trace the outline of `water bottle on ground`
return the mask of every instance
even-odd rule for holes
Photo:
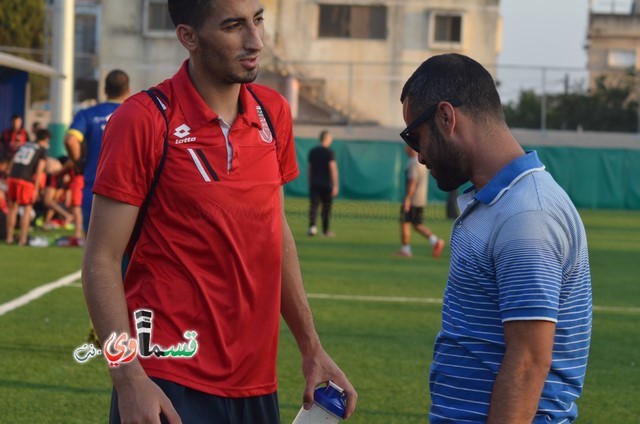
[[[327,386],[315,388],[314,397],[314,402],[311,408],[308,410],[301,408],[294,420],[292,424],[336,424],[343,419],[346,410],[344,390],[334,383],[330,381]]]

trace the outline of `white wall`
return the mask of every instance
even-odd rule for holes
[[[131,91],[135,92],[151,87],[173,75],[188,56],[187,51],[182,47],[173,32],[161,37],[149,37],[143,35],[143,1],[119,0],[110,0],[102,2],[103,23],[99,56],[100,81],[103,81],[107,73],[116,68],[121,69],[129,74],[131,82]]]

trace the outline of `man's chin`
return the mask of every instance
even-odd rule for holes
[[[245,83],[243,84],[251,83],[255,81],[258,75],[258,67],[244,73],[243,75],[239,75],[234,78],[234,82],[237,83]]]
[[[438,178],[434,176],[434,178],[436,181],[438,188],[443,191],[448,192],[458,189],[463,183],[459,184],[450,180],[438,179]]]

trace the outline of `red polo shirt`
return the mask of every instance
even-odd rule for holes
[[[129,311],[145,308],[154,311],[151,343],[167,348],[184,341],[185,331],[197,331],[198,352],[191,358],[148,358],[140,360],[149,375],[170,380],[207,393],[229,397],[244,397],[268,394],[277,390],[275,369],[279,327],[281,279],[281,213],[279,195],[280,186],[298,176],[290,110],[284,98],[268,87],[250,85],[266,108],[276,130],[277,146],[257,109],[258,104],[243,85],[240,92],[240,112],[231,126],[227,144],[216,113],[210,110],[198,94],[189,78],[186,61],[176,75],[157,86],[169,99],[169,148],[164,168],[155,191],[124,281]],[[93,193],[141,207],[148,191],[163,148],[165,124],[159,111],[146,94],[140,93],[131,97],[118,108],[107,124]]]

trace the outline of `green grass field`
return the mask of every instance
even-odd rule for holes
[[[351,423],[425,423],[429,402],[427,380],[433,342],[440,323],[440,304],[422,300],[441,298],[447,277],[449,253],[447,247],[439,260],[431,259],[427,241],[414,235],[414,259],[398,258],[392,255],[398,247],[397,203],[338,201],[335,206],[333,228],[337,234],[336,239],[306,237],[307,205],[304,199],[287,199],[288,219],[297,241],[302,270],[318,330],[325,347],[348,375],[359,392],[360,402]],[[81,365],[73,360],[73,350],[84,343],[88,328],[88,319],[79,282],[51,292],[28,304],[0,316],[0,423],[106,423],[111,389],[105,362],[98,358]],[[640,423],[640,212],[581,211],[589,237],[595,307],[592,348],[584,394],[579,403],[579,423]],[[46,283],[79,270],[82,251],[76,248],[21,248],[0,244],[0,305]],[[299,355],[288,329],[282,326],[278,366],[282,423],[290,423],[300,407],[303,386]],[[426,212],[427,223],[440,235],[449,238],[451,222],[445,219],[442,205],[433,205]],[[317,295],[339,295],[328,299]]]

